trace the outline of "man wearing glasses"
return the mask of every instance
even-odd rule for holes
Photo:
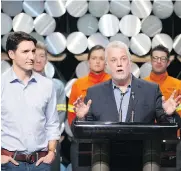
[[[170,65],[169,56],[169,50],[165,47],[163,45],[159,45],[155,47],[154,47],[151,52],[151,60],[152,70],[151,74],[147,77],[146,76],[145,80],[159,84],[160,89],[162,93],[165,98],[165,100],[169,99],[172,93],[172,92],[176,90],[176,97],[181,94],[181,81],[168,75],[167,71],[167,67]],[[181,142],[180,140],[177,146],[177,159],[176,157],[177,163],[177,171],[181,171]],[[177,111],[181,117],[181,104],[180,104],[177,109]]]

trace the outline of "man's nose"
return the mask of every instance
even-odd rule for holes
[[[96,63],[100,63],[100,60],[98,59],[97,58]]]
[[[122,66],[122,61],[120,60],[117,61],[117,66]]]
[[[161,58],[158,58],[157,61],[159,64],[161,62]]]
[[[35,61],[39,63],[40,62],[41,62],[40,58],[37,56],[35,56]]]
[[[32,52],[30,52],[29,57],[29,59],[34,60],[35,60],[35,54]]]

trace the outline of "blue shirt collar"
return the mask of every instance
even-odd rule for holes
[[[112,79],[112,83],[113,89],[118,88],[119,90],[119,88],[113,81]],[[131,88],[132,78],[133,78],[131,73],[131,81],[129,85],[128,84],[128,88]]]
[[[13,69],[14,68],[11,68],[10,75],[9,83],[10,82],[11,83],[22,82],[17,76]],[[36,84],[37,80],[36,77],[34,73],[34,71],[32,71],[32,74],[28,82],[28,83],[33,82],[35,82]]]

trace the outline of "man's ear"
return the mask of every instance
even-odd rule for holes
[[[109,66],[107,62],[105,62],[105,68],[104,69],[106,73],[110,74],[110,71]]]
[[[9,50],[8,53],[9,57],[13,60],[15,55],[14,53],[15,53],[13,50]]]

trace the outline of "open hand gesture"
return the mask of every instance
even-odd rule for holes
[[[86,105],[84,102],[82,96],[81,96],[79,97],[78,97],[76,101],[73,103],[74,107],[74,110],[78,118],[84,118],[87,113],[88,113],[90,106],[92,102],[93,101],[89,100]]]
[[[162,96],[162,104],[163,108],[167,115],[172,115],[175,111],[178,106],[181,102],[181,95],[178,95],[175,99],[174,97],[176,93],[176,90],[174,90],[172,94],[168,100],[166,101],[164,96]]]

